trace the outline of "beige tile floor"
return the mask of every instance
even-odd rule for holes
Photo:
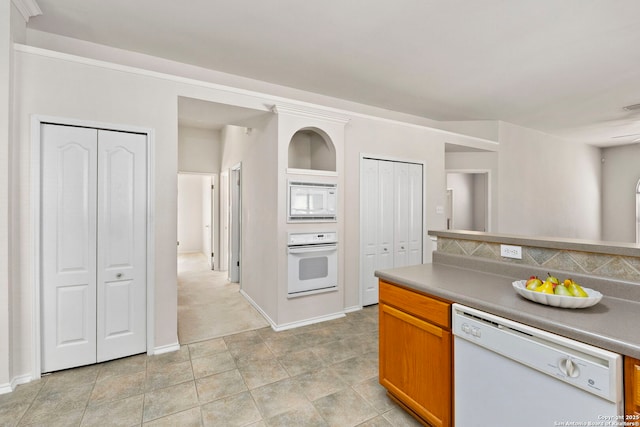
[[[377,380],[377,306],[349,314],[343,318],[280,332],[267,327],[182,346],[179,351],[156,356],[139,355],[95,365],[58,372],[45,376],[40,380],[18,386],[13,393],[0,395],[0,425],[85,426],[332,426],[415,426],[419,425],[389,399]]]
[[[138,355],[100,364],[53,373],[37,381],[17,387],[13,393],[0,395],[0,426],[256,426],[415,426],[419,425],[391,401],[377,381],[377,307],[371,307],[348,315],[344,318],[281,332],[274,332],[263,318],[238,294],[238,286],[227,282],[225,273],[209,271],[204,256],[180,255],[178,262],[179,336],[182,345],[180,351],[156,356]]]

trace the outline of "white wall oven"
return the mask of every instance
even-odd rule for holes
[[[333,183],[327,183],[307,182],[288,180],[288,195],[287,200],[288,222],[335,222],[337,218],[336,214],[337,202],[337,184]]]
[[[321,232],[319,233],[289,233],[288,238],[288,298],[323,292],[337,290],[338,269],[337,244],[337,232]]]

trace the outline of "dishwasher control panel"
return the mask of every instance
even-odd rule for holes
[[[453,304],[453,333],[455,338],[463,339],[567,383],[613,402],[620,401],[622,393],[622,359],[620,355],[545,331],[458,304]]]

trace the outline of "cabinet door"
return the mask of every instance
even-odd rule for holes
[[[388,305],[381,301],[379,308],[380,328],[379,376],[380,382],[392,395],[420,417],[434,426],[451,426],[451,408],[452,386],[451,377],[451,333],[441,328]]]
[[[640,360],[625,356],[624,363],[625,413],[629,417],[628,422],[638,422],[640,419],[634,417],[640,416]]]

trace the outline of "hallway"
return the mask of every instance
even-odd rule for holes
[[[239,292],[239,284],[227,282],[227,272],[215,271],[210,270],[204,254],[198,253],[178,254],[178,335],[180,344],[183,345],[270,326],[264,318]]]

